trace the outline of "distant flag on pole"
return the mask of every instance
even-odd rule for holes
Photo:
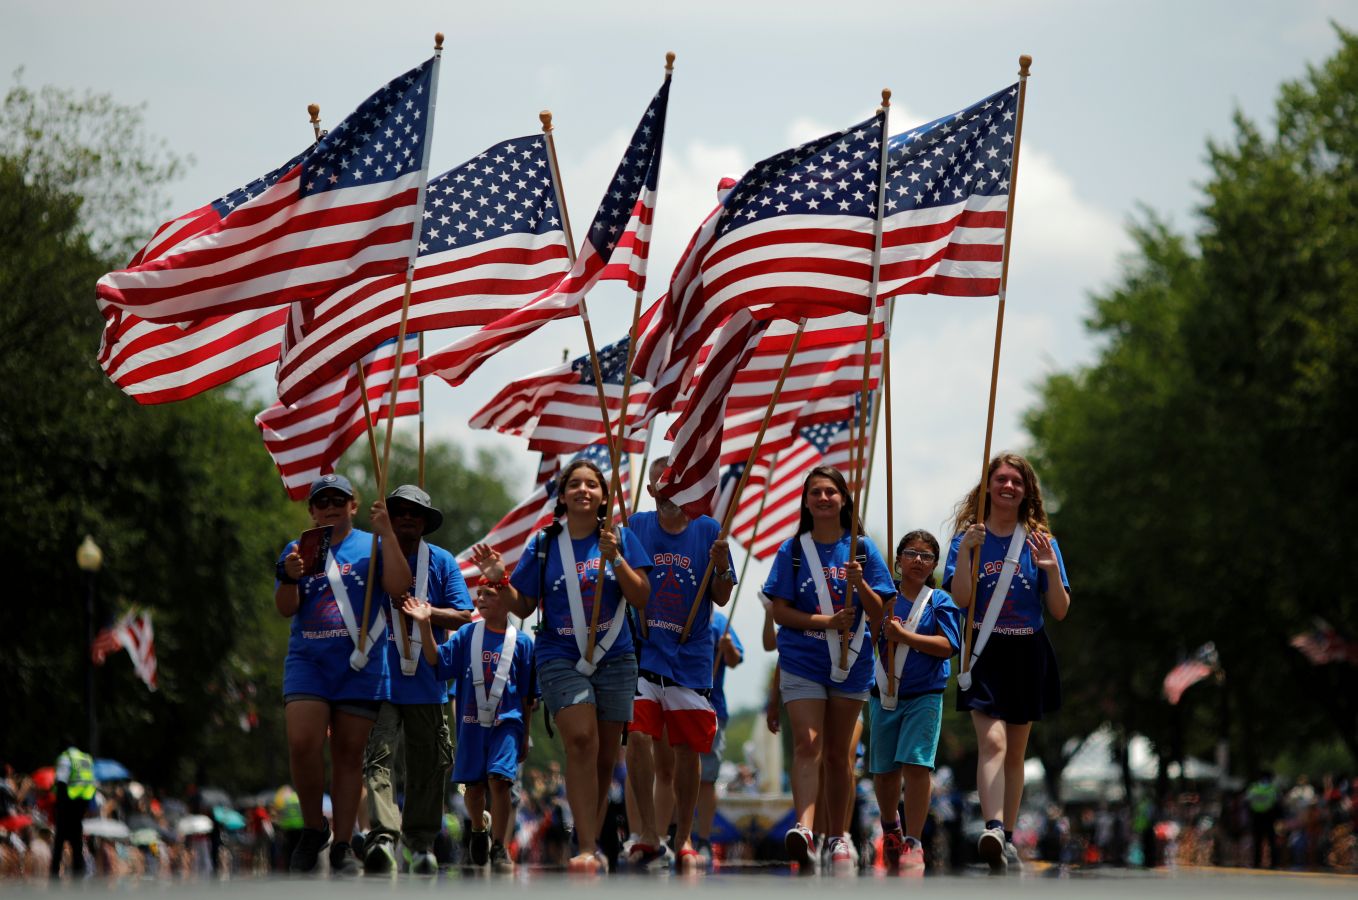
[[[97,633],[91,648],[91,657],[95,665],[103,665],[109,653],[115,652],[119,649],[126,649],[132,660],[135,672],[151,691],[157,691],[157,666],[154,642],[154,632],[150,611],[133,609],[124,614],[115,624]]]
[[[511,313],[558,283],[568,268],[568,250],[544,135],[532,135],[501,142],[429,182],[409,306],[409,332],[487,324]],[[341,370],[377,343],[397,336],[406,281],[403,273],[381,276],[354,283],[322,299],[297,305],[278,373],[280,400],[291,403]]]
[[[312,392],[299,403],[288,406],[278,402],[255,417],[266,447],[281,475],[289,497],[295,500],[304,499],[314,478],[331,472],[344,452],[367,431],[357,364],[348,371]],[[364,356],[364,376],[374,425],[388,414],[397,340],[391,339]],[[418,335],[407,335],[403,354],[395,412],[396,417],[417,415],[419,411],[418,364]]]
[[[1333,626],[1321,619],[1315,619],[1311,630],[1297,634],[1290,639],[1289,644],[1303,654],[1312,665],[1318,666],[1336,662],[1346,662],[1358,666],[1358,643],[1341,635]]]
[[[574,266],[555,286],[521,308],[428,356],[421,364],[420,375],[437,375],[453,386],[461,384],[488,359],[537,330],[547,322],[577,314],[579,300],[600,280],[623,280],[636,290],[643,289],[659,172],[670,83],[668,74],[637,126],[586,235]]]
[[[1163,691],[1166,698],[1171,705],[1177,705],[1185,691],[1194,684],[1220,671],[1220,666],[1217,652],[1213,642],[1208,642],[1200,647],[1192,656],[1176,665],[1164,678]]]
[[[158,235],[155,257],[101,277],[96,288],[99,300],[156,323],[192,322],[249,309],[266,309],[327,295],[360,279],[407,271],[426,178],[426,149],[432,129],[432,104],[438,60],[436,56],[383,86],[342,122],[296,159],[241,191],[237,191],[167,225]]]

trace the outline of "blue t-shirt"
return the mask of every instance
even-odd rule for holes
[[[440,681],[452,681],[458,717],[457,728],[459,736],[464,729],[479,728],[471,655],[472,638],[476,623],[468,623],[440,645],[434,673]],[[507,683],[497,708],[495,724],[512,721],[524,722],[524,707],[536,694],[533,639],[521,628],[517,635]],[[481,662],[486,692],[491,689],[505,634],[486,627],[484,631]]]
[[[444,704],[447,699],[446,683],[435,677],[433,670],[424,660],[418,648],[412,645],[419,666],[412,675],[406,676],[401,669],[401,640],[393,621],[396,617],[391,615],[391,606],[388,605],[388,632],[387,649],[390,678],[390,702],[397,704]],[[429,572],[427,588],[428,597],[421,597],[436,608],[466,610],[473,610],[473,605],[465,581],[455,557],[445,549],[429,544]],[[409,590],[414,595],[417,572],[417,554],[412,554],[407,561],[412,573],[412,581]],[[435,641],[441,644],[447,637],[446,629],[433,627]],[[388,597],[388,604],[399,604],[399,598],[393,601]],[[407,620],[408,627],[416,624]]]
[[[910,649],[904,663],[898,685],[897,695],[916,695],[944,690],[950,674],[950,658],[940,658],[916,649]],[[941,635],[947,638],[955,655],[962,646],[962,613],[948,593],[940,589],[934,589],[928,604],[922,611],[915,633],[927,636]],[[885,605],[885,617],[897,616],[904,621],[908,618],[914,600],[898,593],[895,599]],[[877,648],[885,665],[886,639],[880,639]],[[899,654],[907,648],[905,644],[897,644],[895,652]]]
[[[690,521],[680,534],[671,534],[660,525],[657,512],[647,511],[630,516],[629,525],[649,553],[653,565],[650,572],[651,593],[645,611],[647,634],[641,645],[638,664],[641,669],[672,679],[681,686],[697,689],[712,687],[712,665],[714,646],[709,626],[712,610],[711,602],[700,603],[687,641],[680,645],[679,640],[709,561],[711,545],[719,535],[720,527],[715,519],[704,515]],[[728,551],[725,567],[734,566]],[[708,593],[710,600],[712,588],[709,582]]]
[[[833,608],[836,612],[843,608],[847,585],[845,566],[849,558],[850,535],[846,531],[842,538],[831,544],[815,543],[818,560],[802,559],[797,568],[794,585],[793,552],[801,556],[800,535],[785,541],[779,549],[762,591],[770,597],[788,601],[794,608],[812,614],[820,614],[820,608],[811,566],[819,563],[824,573]],[[828,631],[781,627],[778,631],[779,666],[785,671],[846,692],[869,691],[873,678],[873,654],[871,641],[864,637],[858,659],[853,663],[847,680],[837,683],[831,680],[831,660],[827,646]],[[896,588],[890,572],[871,540],[863,535],[859,540],[859,553],[867,556],[863,566],[865,583],[887,603],[896,594]],[[860,600],[856,600],[857,611],[853,626],[855,633],[864,617]],[[834,647],[836,665],[839,648]]]
[[[348,664],[355,647],[325,572],[303,578],[298,586],[299,606],[292,619],[284,679],[284,694],[312,694],[332,701],[349,699],[384,700],[389,696],[388,670],[383,640],[376,643],[363,670],[355,673]],[[341,543],[329,547],[329,557],[336,561],[347,596],[339,601],[348,604],[356,627],[360,627],[368,578],[373,534],[352,528]],[[380,543],[373,596],[368,624],[369,634],[380,616],[384,594],[380,585],[381,567]],[[294,540],[285,547],[279,558],[280,563],[297,547]]]
[[[576,646],[563,567],[555,536],[548,537],[545,570],[545,598],[539,580],[541,566],[537,557],[537,548],[544,532],[538,531],[528,543],[510,578],[511,584],[520,594],[537,598],[543,626],[537,637],[535,653],[539,663],[551,659],[564,659],[574,663],[581,658],[581,650]],[[590,621],[601,566],[597,533],[592,532],[584,538],[572,541],[572,550],[576,563],[576,572],[571,575],[579,580],[586,628]],[[608,630],[619,604],[625,602],[611,566],[603,566],[604,574],[597,638],[600,642]],[[649,569],[651,564],[647,552],[630,528],[620,528],[620,552],[627,563],[635,570]],[[628,625],[624,622],[616,639],[605,655],[594,654],[596,665],[635,651]]]
[[[1047,589],[1047,575],[1034,564],[1031,548],[1025,540],[1019,559],[1019,569],[1012,578],[1009,591],[996,623],[994,633],[1014,635],[1033,634],[1043,628],[1043,595]],[[978,627],[985,615],[1000,576],[1003,561],[1012,535],[998,536],[988,530],[981,551],[981,568],[974,617]],[[959,532],[952,538],[943,575],[943,587],[950,590],[963,533]],[[1069,584],[1059,546],[1053,537],[1051,544],[1059,565],[1062,583],[1069,591]]]
[[[725,724],[729,716],[724,690],[724,683],[728,667],[724,661],[716,669],[710,697],[719,723]],[[717,610],[712,610],[711,637],[714,649],[726,630],[728,620],[726,615]],[[745,649],[733,627],[729,633],[732,642],[743,657]]]

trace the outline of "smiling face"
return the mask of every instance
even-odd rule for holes
[[[897,555],[897,566],[902,578],[902,584],[917,588],[925,582],[933,572],[937,560],[938,548],[922,538],[908,539]]]
[[[569,514],[594,518],[598,516],[600,507],[605,503],[606,490],[600,473],[591,466],[582,464],[576,464],[565,473],[561,487],[560,494]]]
[[[1009,463],[1000,463],[990,475],[988,485],[991,509],[1003,511],[1017,515],[1020,507],[1026,495],[1026,486],[1023,474],[1019,469]]]
[[[804,504],[811,514],[813,521],[831,521],[838,523],[845,501],[843,493],[833,480],[824,476],[813,476],[805,487]]]
[[[320,492],[309,501],[309,512],[315,525],[319,527],[324,526],[350,525],[357,508],[357,501],[338,490],[327,489]]]
[[[499,624],[507,620],[508,610],[501,593],[494,588],[487,585],[479,585],[476,590],[475,603],[476,608],[480,614],[488,623]]]

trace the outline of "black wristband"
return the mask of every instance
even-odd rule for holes
[[[280,583],[287,584],[298,584],[300,580],[291,578],[287,573],[284,560],[277,561],[275,573],[277,579]]]

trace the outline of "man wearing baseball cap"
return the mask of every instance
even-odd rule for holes
[[[414,578],[406,589],[387,598],[388,629],[387,658],[390,675],[390,701],[382,703],[364,755],[364,773],[371,824],[364,859],[365,870],[376,875],[396,871],[395,841],[399,837],[408,853],[411,873],[435,875],[438,866],[431,849],[442,822],[444,799],[453,752],[446,715],[447,685],[437,679],[432,667],[422,658],[421,629],[397,613],[406,594],[428,602],[432,606],[431,623],[438,643],[472,619],[473,604],[454,555],[423,540],[441,527],[443,516],[423,489],[406,483],[396,488],[386,499],[392,527]],[[397,808],[393,783],[394,751],[404,730],[405,775],[404,808]]]

